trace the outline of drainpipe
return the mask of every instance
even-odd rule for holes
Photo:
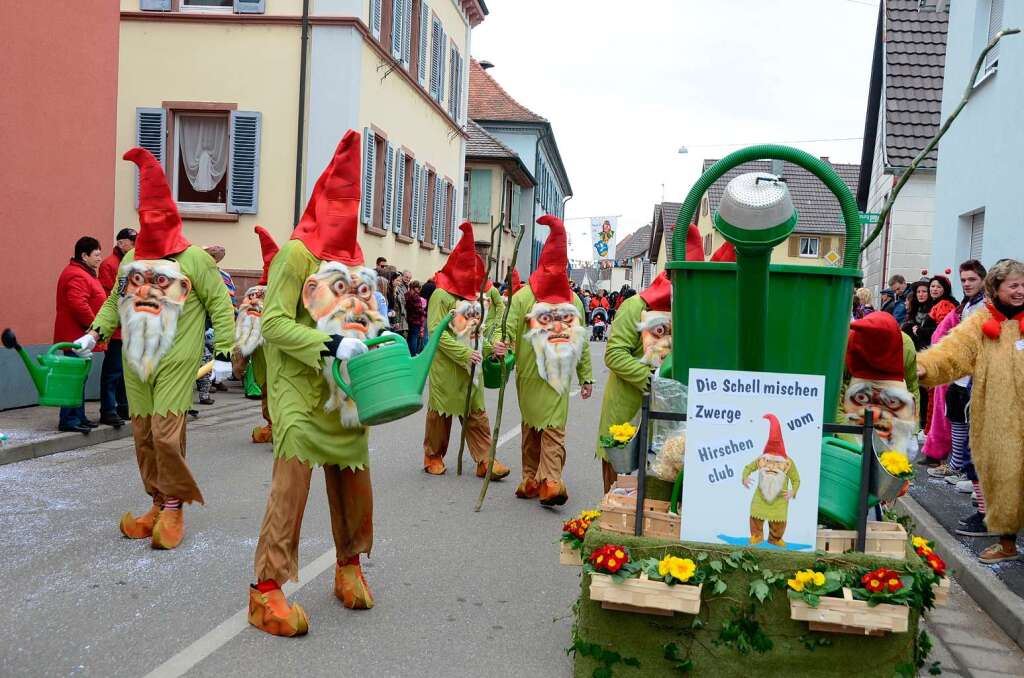
[[[530,270],[532,271],[534,263],[533,260],[533,248],[536,241],[535,234],[536,229],[537,192],[540,188],[539,182],[535,189],[535,192],[532,209],[532,215],[530,227],[531,229]],[[550,129],[543,132],[538,138],[535,145],[534,177],[539,181],[539,151],[541,143],[546,137],[550,135]]]
[[[304,153],[304,122],[305,112],[307,57],[310,24],[309,19],[309,0],[303,0],[301,38],[299,85],[298,104],[295,185],[294,212],[293,222],[297,225],[299,221],[302,207],[302,168]]]

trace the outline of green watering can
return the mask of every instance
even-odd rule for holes
[[[501,360],[496,356],[492,355],[482,361],[483,384],[485,388],[492,389],[499,389],[503,384],[501,376],[502,369]],[[505,382],[513,371],[515,364],[515,354],[509,350],[505,356]]]
[[[355,402],[360,421],[365,426],[373,426],[397,420],[419,411],[422,407],[422,393],[428,374],[430,365],[437,350],[442,333],[446,330],[452,318],[450,313],[435,329],[423,351],[416,357],[410,356],[407,342],[401,335],[389,334],[365,340],[367,347],[380,347],[348,360],[347,367],[351,383],[346,383],[341,374],[341,361],[335,360],[332,367],[334,380],[345,394]]]
[[[35,362],[19,344],[13,331],[8,328],[3,330],[1,340],[5,347],[17,351],[25,365],[39,394],[39,405],[54,407],[80,407],[83,403],[83,388],[91,368],[91,359],[64,355],[59,351],[78,348],[76,344],[66,342],[55,344],[45,353],[36,357]]]

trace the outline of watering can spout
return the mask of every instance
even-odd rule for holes
[[[9,328],[5,328],[1,336],[4,347],[15,350],[23,362],[37,390],[42,393],[45,382],[46,370],[32,360],[28,354],[17,341],[15,333]]]
[[[64,342],[51,346],[47,352],[33,360],[18,342],[14,333],[8,328],[3,331],[0,340],[5,347],[17,351],[25,366],[39,394],[39,404],[44,406],[65,407],[77,407],[81,405],[84,385],[90,369],[91,359],[60,355],[62,350],[79,348],[76,344]]]
[[[430,366],[439,346],[442,334],[446,331],[453,317],[453,313],[449,313],[435,329],[421,353],[413,359],[414,366],[413,373],[415,375],[417,390],[421,392],[425,386]]]

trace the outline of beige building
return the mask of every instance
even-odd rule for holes
[[[451,245],[461,208],[470,32],[487,14],[482,0],[309,0],[305,16],[303,0],[121,0],[117,148],[144,145],[162,161],[184,219],[186,236],[198,245],[221,243],[228,249],[224,267],[242,273],[260,268],[260,253],[252,226],[262,224],[281,242],[288,238],[317,179],[347,128],[363,132],[362,246],[368,262],[380,256],[424,279],[440,268]],[[129,163],[117,163],[115,207],[117,224],[135,223],[135,171]]]

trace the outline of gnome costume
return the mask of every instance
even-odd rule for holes
[[[537,222],[551,229],[540,255],[537,268],[531,275],[528,283],[512,297],[508,320],[510,347],[516,354],[516,382],[522,421],[522,447],[523,479],[516,491],[519,498],[539,498],[542,504],[548,506],[565,504],[568,496],[561,476],[565,461],[565,434],[572,374],[575,373],[582,387],[592,384],[590,351],[583,320],[585,316],[582,304],[569,286],[566,231],[560,218],[545,214]]]
[[[428,333],[433,333],[450,313],[454,316],[447,330],[441,335],[437,353],[432,361],[429,374],[429,395],[424,437],[424,470],[431,475],[442,475],[446,470],[443,460],[448,447],[453,417],[459,417],[464,428],[471,457],[477,463],[476,476],[485,477],[491,441],[490,425],[485,408],[482,381],[482,370],[479,365],[473,371],[472,395],[466,412],[466,395],[470,385],[471,357],[477,332],[482,355],[489,355],[492,348],[491,338],[496,321],[503,315],[504,303],[498,291],[486,279],[486,267],[475,250],[472,225],[467,221],[461,225],[462,235],[442,269],[435,275],[436,289],[429,299],[427,314]],[[496,460],[491,476],[492,480],[502,480],[511,470]],[[484,308],[479,308],[480,289],[485,283]]]
[[[249,623],[269,633],[284,636],[302,635],[308,630],[308,617],[299,605],[289,605],[279,585],[297,578],[300,529],[314,466],[323,466],[336,555],[335,594],[349,609],[369,609],[374,603],[361,569],[359,555],[370,552],[372,541],[372,494],[368,463],[368,429],[360,424],[355,405],[335,385],[330,370],[335,359],[343,361],[367,350],[362,340],[377,336],[387,324],[375,301],[376,271],[366,266],[357,238],[360,195],[360,135],[350,129],[341,141],[330,163],[316,183],[304,216],[270,264],[266,303],[262,318],[270,412],[274,425],[274,463],[270,492],[255,554],[256,584],[250,587]]]
[[[252,380],[260,391],[262,415],[267,425],[255,427],[251,433],[251,438],[254,443],[266,443],[272,441],[272,425],[268,407],[268,396],[266,378],[266,362],[263,349],[262,317],[264,309],[269,269],[271,263],[279,248],[269,233],[261,226],[257,225],[254,229],[260,240],[263,264],[263,273],[257,284],[246,290],[239,304],[235,332],[235,344],[231,355],[235,373],[242,374],[248,369]]]
[[[124,536],[135,539],[152,538],[153,548],[175,548],[185,535],[181,504],[196,501],[203,503],[202,495],[185,458],[187,410],[191,408],[197,357],[202,354],[206,319],[209,315],[218,339],[214,349],[219,365],[228,362],[231,345],[233,311],[230,298],[212,259],[203,250],[190,244],[182,232],[182,223],[161,166],[148,150],[133,148],[123,156],[139,166],[139,229],[135,249],[124,256],[117,271],[117,283],[89,328],[102,342],[121,327],[125,383],[139,468],[145,491],[152,497],[152,506],[140,517],[125,513],[119,526]]]
[[[782,547],[786,546],[783,537],[787,525],[789,501],[795,498],[800,485],[800,479],[795,463],[786,452],[779,421],[775,415],[767,413],[764,417],[770,424],[769,435],[761,455],[743,468],[740,482],[749,487],[749,476],[757,470],[759,478],[751,504],[749,524],[751,537],[750,544],[755,545],[764,541],[764,522],[769,521],[768,543]]]

